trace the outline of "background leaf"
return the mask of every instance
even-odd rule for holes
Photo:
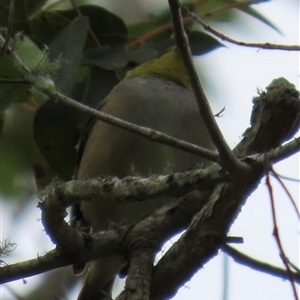
[[[21,103],[26,102],[31,98],[31,93],[29,90],[31,86],[27,84],[6,83],[0,82],[0,112],[4,110],[14,103]],[[25,64],[31,68],[36,66],[42,60],[44,55],[29,38],[24,37],[21,42],[18,43],[18,46],[15,50],[17,54],[22,60]],[[5,79],[24,79],[24,77],[20,71],[18,70],[7,56],[0,56],[0,78]]]
[[[43,155],[55,172],[55,174],[64,180],[71,180],[74,171],[77,153],[75,147],[78,142],[80,129],[78,127],[80,117],[78,111],[67,106],[62,103],[59,103],[48,100],[45,104],[40,107],[35,116],[33,127],[33,134],[34,140]]]
[[[59,91],[66,95],[70,95],[72,89],[75,82],[77,71],[81,61],[82,52],[85,42],[88,25],[88,18],[85,17],[76,19],[72,22],[70,24],[61,34],[54,39],[49,48],[49,60],[54,61],[59,58],[60,67],[55,73],[53,77],[55,84]]]
[[[14,21],[25,20],[38,10],[43,7],[43,5],[48,1],[46,0],[15,0],[14,7],[14,13],[13,17]],[[0,3],[0,25],[2,26],[6,26],[7,24],[9,14],[10,0],[1,0]]]

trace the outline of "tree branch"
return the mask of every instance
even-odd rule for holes
[[[75,236],[75,242],[71,241],[73,248],[69,245],[65,245],[63,239],[71,240],[73,233],[71,230],[58,232],[59,228],[55,228],[53,232],[49,232],[51,239],[58,244],[58,248],[39,258],[20,263],[2,267],[0,273],[0,284],[26,277],[31,276],[61,267],[77,263],[85,263],[92,260],[109,255],[124,253],[128,253],[128,249],[139,242],[143,236],[145,237],[143,246],[158,249],[167,237],[175,234],[183,230],[189,222],[197,210],[201,209],[208,199],[209,192],[195,192],[187,195],[177,202],[164,207],[157,211],[152,215],[131,226],[123,226],[117,230],[108,230],[103,232],[99,232],[92,235],[88,234],[79,233],[84,241],[84,247],[79,243],[76,242],[77,236]],[[50,212],[61,216],[60,210],[64,208],[63,206],[57,210],[54,209],[59,205],[59,201],[54,202],[50,199],[44,201],[50,201],[43,207],[47,207],[48,212],[42,213],[44,215]],[[51,220],[47,218],[46,223],[56,220],[57,215]],[[39,269],[38,267],[39,262],[41,264]],[[51,228],[56,225],[50,225]],[[20,269],[21,275],[18,274]],[[52,206],[51,210],[48,206]],[[51,262],[48,261],[51,257]]]
[[[264,154],[259,155],[255,158],[259,161],[265,161],[266,157],[271,162],[275,163],[283,160],[299,152],[300,146],[300,137],[299,137],[283,145]]]
[[[207,169],[199,169],[190,171],[183,173],[177,173],[166,175],[154,175],[149,178],[139,177],[133,177],[129,176],[122,179],[114,177],[110,178],[105,177],[101,177],[84,181],[80,180],[76,180],[65,183],[53,183],[44,193],[43,198],[55,198],[60,199],[60,202],[65,208],[80,201],[89,201],[93,199],[97,200],[103,198],[120,203],[127,203],[152,199],[160,197],[180,197],[194,190],[211,190],[217,183],[226,182],[233,180],[232,176],[225,173],[220,173],[220,167],[215,166]]]
[[[210,199],[195,216],[189,228],[167,252],[154,268],[151,290],[151,299],[163,299],[172,297],[183,284],[190,279],[191,275],[201,268],[206,262],[216,255],[218,250],[224,241],[227,232],[240,211],[247,198],[256,188],[265,173],[265,162],[252,160],[244,159],[254,169],[245,176],[236,176],[232,182],[217,185],[213,194]],[[251,123],[252,127],[246,130],[242,140],[233,151],[238,158],[270,150],[289,138],[299,125],[296,121],[299,117],[300,111],[300,103],[298,93],[293,86],[288,84],[286,80],[281,79],[273,81],[268,90],[255,99],[255,105],[252,112]],[[279,125],[278,120],[282,120]]]
[[[290,279],[286,270],[255,259],[239,251],[228,245],[224,245],[221,250],[234,259],[234,261],[245,266],[250,267],[250,268],[270,275],[281,278],[285,280]],[[294,272],[292,272],[293,280],[299,284],[300,284],[300,273]]]
[[[67,254],[62,253],[59,249],[55,249],[50,251],[46,254],[42,256],[38,256],[37,258],[25,261],[26,262],[16,263],[11,265],[5,266],[0,268],[0,284],[1,284],[21,279],[43,273],[57,268],[64,267],[70,265],[70,259]]]
[[[213,28],[203,21],[194,13],[190,13],[190,14],[198,23],[202,25],[205,30],[211,33],[221,39],[231,43],[234,44],[241,46],[250,47],[269,50],[275,50],[296,51],[300,51],[300,46],[298,45],[288,45],[272,44],[268,42],[264,43],[250,43],[246,42],[238,41],[229,37]]]
[[[243,171],[244,173],[246,170],[246,166],[237,159],[233,154],[226,142],[216,122],[210,107],[209,102],[203,88],[193,64],[187,36],[186,36],[183,25],[180,2],[177,0],[169,0],[169,4],[172,16],[174,27],[176,45],[182,57],[197,101],[199,110],[214,143],[220,155],[220,164],[227,170],[234,173]]]
[[[126,299],[135,300],[148,300],[150,296],[150,287],[152,275],[153,264],[155,253],[154,248],[144,247],[139,244],[137,248],[135,244],[136,249],[131,252],[130,257],[130,265],[128,273],[126,280],[125,287],[123,291],[115,300],[128,300]]]

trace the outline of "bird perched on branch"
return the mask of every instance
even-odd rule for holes
[[[128,72],[126,76],[111,92],[102,102],[100,110],[103,112],[135,124],[161,131],[176,138],[210,149],[214,148],[204,123],[199,113],[196,101],[182,60],[177,50],[173,49],[155,60],[147,62]],[[200,157],[171,147],[153,142],[123,129],[118,128],[100,121],[95,121],[82,143],[82,154],[76,177],[79,181],[97,177],[101,175],[114,176],[120,178],[136,174],[147,176],[169,172],[183,172],[199,164],[206,165],[207,161]],[[129,224],[136,222],[172,200],[168,197],[151,200],[147,200],[136,203],[118,204],[106,199],[99,199],[95,201],[84,201],[79,205],[84,218],[91,227],[93,232],[102,231],[108,229],[112,221],[119,223],[125,220]],[[124,265],[120,258],[116,256],[112,256],[99,259],[88,264],[83,287],[77,300],[89,300],[110,299],[112,287],[114,280]]]

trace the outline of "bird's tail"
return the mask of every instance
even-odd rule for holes
[[[111,300],[112,290],[116,275],[120,271],[123,266],[123,262],[119,256],[111,256],[99,259],[93,262],[89,263],[87,272],[84,281],[82,289],[77,299],[78,300]]]

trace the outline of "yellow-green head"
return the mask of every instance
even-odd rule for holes
[[[173,49],[164,54],[160,57],[154,60],[146,62],[137,67],[126,74],[125,79],[129,79],[134,77],[143,76],[150,76],[157,77],[166,78],[183,86],[191,90],[191,84],[187,73],[181,57],[177,49]]]

